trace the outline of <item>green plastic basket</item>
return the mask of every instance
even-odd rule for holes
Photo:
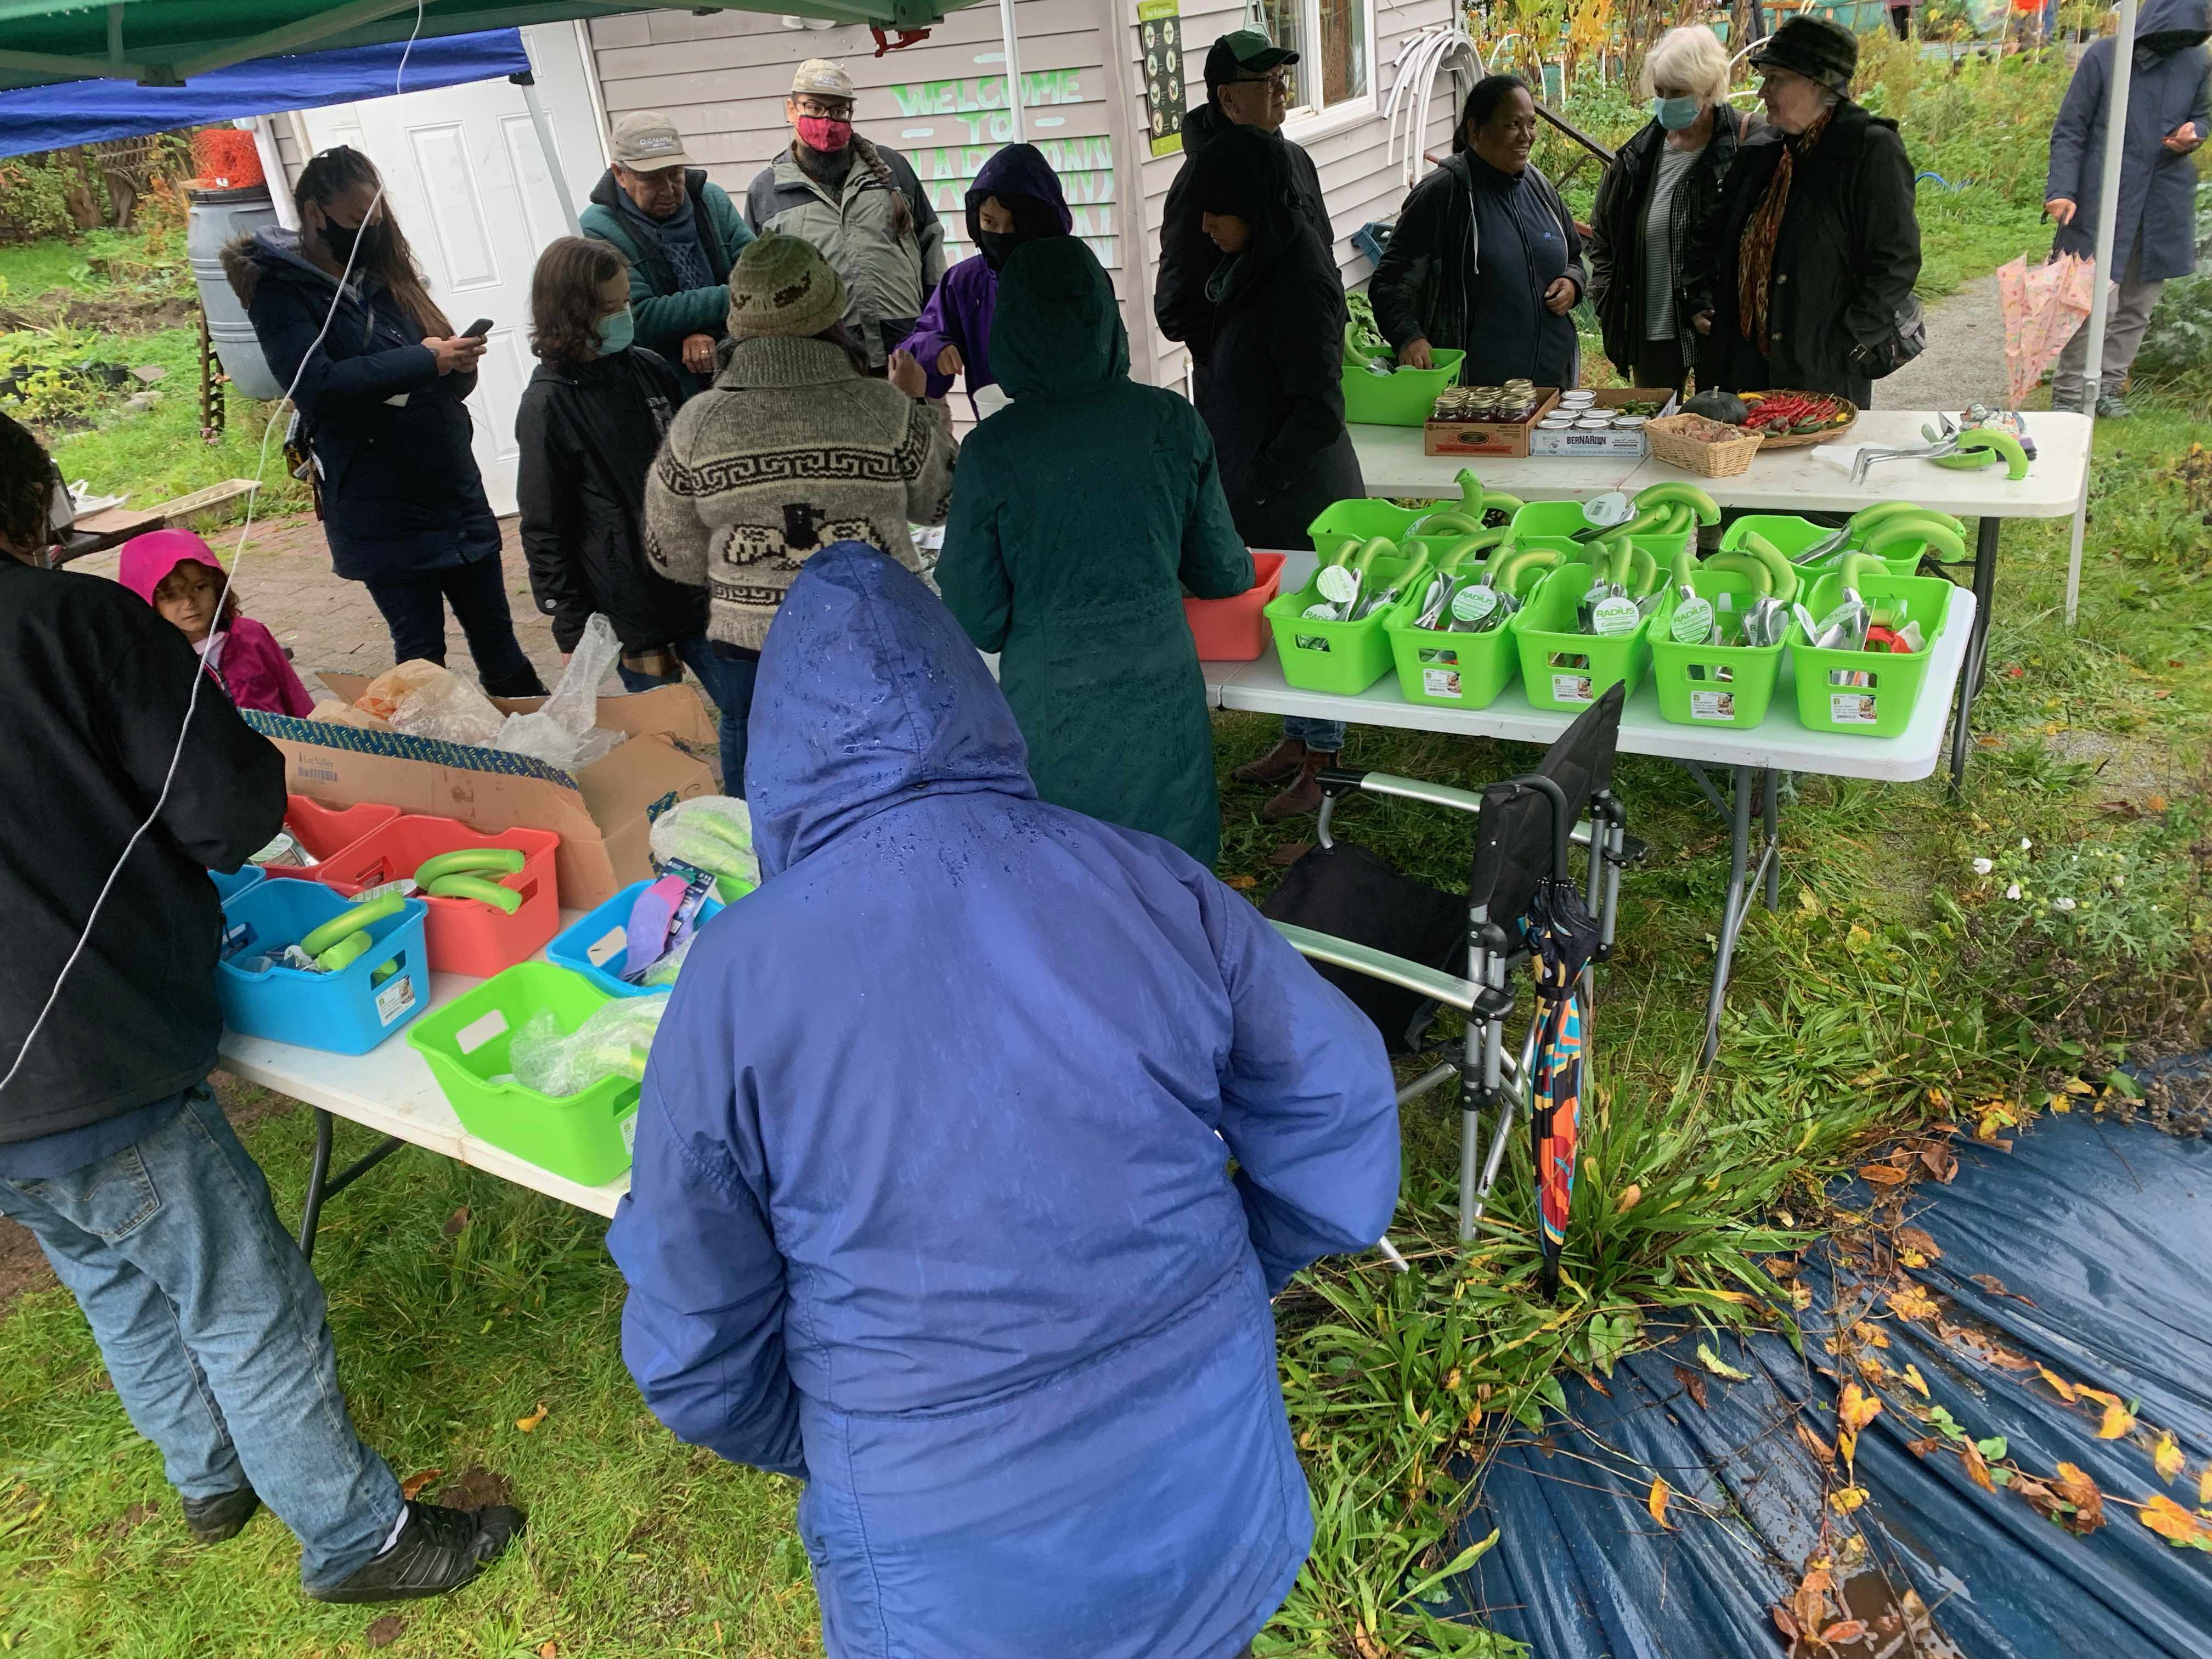
[[[1777,685],[1786,642],[1769,647],[1679,644],[1668,630],[1675,603],[1671,597],[1663,608],[1666,615],[1648,625],[1655,686],[1662,717],[1676,724],[1735,729],[1757,727],[1765,718]],[[1756,592],[1750,578],[1735,573],[1698,569],[1692,575],[1692,592],[1717,605],[1723,594],[1740,614]]]
[[[1419,427],[1427,423],[1437,397],[1457,380],[1464,351],[1439,349],[1432,351],[1433,369],[1421,370],[1401,368],[1387,375],[1376,375],[1352,364],[1344,364],[1340,374],[1346,423]]]
[[[1516,512],[1512,522],[1512,538],[1516,545],[1566,544],[1578,532],[1594,528],[1583,514],[1580,502],[1548,501],[1529,502]]]
[[[599,1185],[623,1175],[630,1164],[641,1084],[627,1077],[611,1076],[571,1097],[550,1097],[508,1079],[512,1036],[541,1010],[550,1012],[564,1032],[572,1032],[610,998],[577,974],[547,963],[532,962],[514,965],[447,1006],[419,1018],[409,1030],[408,1040],[423,1056],[460,1121],[471,1133],[556,1174],[586,1185]]]
[[[1585,562],[1556,567],[1509,623],[1516,641],[1525,690],[1532,706],[1563,713],[1579,713],[1618,682],[1632,696],[1650,664],[1649,634],[1656,622],[1662,625],[1669,608],[1666,599],[1630,634],[1601,638],[1577,629],[1577,608],[1581,595],[1591,586],[1592,567]]]
[[[1420,629],[1413,625],[1422,595],[1414,595],[1393,611],[1385,624],[1402,697],[1408,702],[1449,708],[1480,708],[1493,702],[1520,671],[1519,651],[1509,625],[1479,633]]]
[[[1304,617],[1305,609],[1321,601],[1317,572],[1299,592],[1279,596],[1265,607],[1285,681],[1297,688],[1342,695],[1358,695],[1389,672],[1393,659],[1391,643],[1384,629],[1389,613],[1379,612],[1354,622],[1316,621]],[[1402,573],[1413,561],[1376,556],[1370,581],[1389,582]]]
[[[1408,509],[1379,499],[1352,499],[1331,504],[1308,528],[1309,541],[1317,555],[1325,558],[1347,539],[1364,542],[1378,536],[1425,550],[1432,558],[1464,537],[1465,532],[1407,538],[1407,528],[1431,513],[1446,509],[1461,510],[1456,498],[1446,498],[1431,506]]]
[[[1721,550],[1740,550],[1746,536],[1757,532],[1771,544],[1786,559],[1795,561],[1800,554],[1834,533],[1834,530],[1796,515],[1767,514],[1747,514],[1729,523],[1717,544]],[[1826,568],[1826,555],[1820,567]]]
[[[1809,730],[1882,738],[1899,736],[1911,721],[1926,679],[1935,641],[1942,629],[1954,586],[1942,579],[1890,575],[1868,578],[1860,592],[1878,617],[1919,623],[1924,649],[1911,654],[1818,649],[1805,642],[1801,629],[1792,641],[1799,721]],[[1842,599],[1842,580],[1839,573],[1824,577],[1814,586],[1808,607],[1816,619],[1826,616]],[[1868,674],[1870,682],[1861,687],[1835,681],[1832,675]]]

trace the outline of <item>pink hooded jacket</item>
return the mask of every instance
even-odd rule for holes
[[[312,712],[313,700],[272,635],[262,623],[237,612],[234,595],[229,626],[212,637],[221,640],[210,670],[238,708],[304,717]],[[159,585],[183,562],[197,561],[221,573],[220,562],[201,537],[188,530],[164,529],[135,538],[123,545],[118,576],[122,583],[151,605]]]

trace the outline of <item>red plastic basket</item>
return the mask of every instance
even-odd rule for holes
[[[410,878],[426,860],[441,854],[480,847],[510,848],[526,854],[523,870],[499,878],[503,885],[524,894],[523,902],[512,916],[477,900],[428,896],[428,950],[431,969],[487,978],[532,956],[552,938],[561,925],[555,865],[559,836],[553,832],[521,828],[490,835],[448,818],[405,815],[367,836],[338,856],[315,867],[319,879],[348,896],[386,882]]]
[[[197,175],[190,183],[204,187],[240,190],[265,183],[265,175],[253,133],[230,127],[210,127],[192,134],[191,143]]]
[[[317,879],[321,862],[344,854],[366,836],[400,817],[400,808],[385,804],[366,803],[350,807],[330,807],[305,796],[289,795],[283,825],[319,862],[318,866],[274,865],[260,866],[268,876],[288,878]]]
[[[1255,572],[1255,585],[1243,593],[1228,599],[1210,600],[1186,598],[1182,603],[1200,660],[1248,661],[1258,659],[1267,648],[1272,635],[1263,611],[1278,592],[1285,556],[1283,552],[1255,550],[1251,553]]]

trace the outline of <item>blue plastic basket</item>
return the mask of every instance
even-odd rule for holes
[[[546,960],[576,973],[604,994],[616,997],[635,997],[666,992],[666,986],[649,987],[627,983],[621,977],[627,967],[627,924],[633,906],[650,882],[634,883],[560,933],[546,947]],[[698,923],[702,926],[725,907],[711,896],[702,907]]]
[[[238,965],[239,959],[274,953],[353,907],[356,902],[313,882],[277,881],[256,884],[225,906],[226,927],[245,927],[247,939],[240,951],[217,965],[217,988],[227,1025],[236,1033],[340,1054],[367,1054],[427,1008],[430,996],[423,901],[410,898],[400,914],[368,927],[373,947],[344,969],[326,975],[277,965],[252,973]]]
[[[247,865],[236,872],[228,874],[210,870],[208,873],[216,890],[219,902],[226,905],[265,880],[264,872],[259,866]]]

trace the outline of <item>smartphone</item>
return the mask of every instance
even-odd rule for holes
[[[461,337],[484,338],[494,325],[493,319],[481,317],[462,331]]]

